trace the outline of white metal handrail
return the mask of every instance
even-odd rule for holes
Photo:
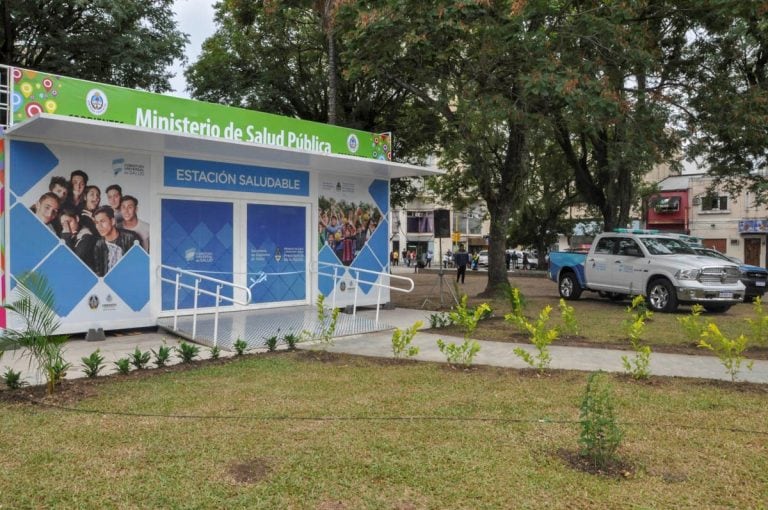
[[[344,272],[348,271],[354,275],[355,283],[355,291],[353,305],[353,318],[356,314],[358,292],[361,273],[376,275],[376,281],[373,282],[365,281],[366,284],[377,287],[376,322],[378,325],[381,300],[381,291],[385,288],[396,291],[407,293],[413,291],[415,285],[413,279],[397,275],[393,275],[388,272],[382,272],[350,267],[340,264],[317,261],[312,264],[310,271],[320,275],[333,277],[334,288],[338,287],[336,284]],[[393,279],[409,283],[409,288],[394,287],[388,283],[379,282],[379,275],[389,280]],[[336,308],[335,304],[336,292],[333,292],[332,308]]]
[[[174,296],[174,311],[173,330],[178,331],[179,290],[183,288],[194,291],[194,302],[192,310],[193,322],[192,339],[196,337],[197,316],[198,308],[198,298],[200,294],[215,297],[215,303],[213,344],[217,347],[218,334],[219,305],[221,301],[226,301],[232,304],[248,305],[252,297],[251,291],[248,287],[176,267],[165,265],[160,265],[158,271],[161,282],[169,283],[175,285]],[[245,292],[246,299],[244,301],[220,294],[223,287],[230,287],[234,290],[241,290]],[[204,281],[213,283],[217,286],[215,292],[200,287],[200,283]],[[185,283],[180,280],[182,276],[193,278],[194,284]],[[163,269],[176,274],[173,279],[164,276]],[[233,292],[233,297],[237,293]]]

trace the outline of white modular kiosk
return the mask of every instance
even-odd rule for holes
[[[248,305],[226,304],[221,310],[241,310],[314,304],[319,293],[341,306],[351,303],[357,293],[357,305],[376,304],[378,290],[374,284],[389,267],[389,179],[396,177],[432,174],[429,169],[389,161],[391,137],[336,127],[11,68],[11,123],[2,138],[3,159],[3,300],[12,300],[18,280],[29,271],[44,276],[53,294],[63,333],[153,326],[177,306],[182,312],[195,306],[195,292],[184,289],[177,296],[167,267],[196,273],[248,288],[252,296]],[[204,311],[214,306],[214,297],[201,295],[196,304]],[[336,273],[336,278],[317,273],[324,263]],[[241,291],[225,285],[221,294],[231,298]],[[1,327],[14,318],[1,316]],[[77,224],[68,229],[73,215]]]

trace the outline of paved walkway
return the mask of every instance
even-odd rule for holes
[[[135,335],[109,336],[104,341],[90,342],[83,340],[73,340],[67,343],[64,356],[74,367],[68,372],[67,378],[83,377],[81,358],[89,355],[98,348],[108,364],[103,373],[115,373],[114,361],[127,356],[137,347],[143,351],[155,350],[164,343],[173,346],[178,345],[179,339],[172,335],[161,333],[144,333]],[[589,371],[600,370],[612,372],[624,372],[621,356],[633,355],[632,351],[595,348],[559,346],[555,344],[550,347],[552,357],[551,368]],[[711,379],[730,380],[729,376],[718,359],[713,356],[705,356],[653,353],[651,357],[650,369],[652,375],[675,376]],[[378,357],[392,357],[391,342],[391,330],[337,338],[328,351]],[[533,352],[533,348],[528,344],[486,341],[480,341],[481,349],[475,359],[475,364],[517,368],[528,367],[513,352],[514,348],[521,347]],[[445,356],[437,349],[436,340],[440,338],[447,342],[462,343],[462,338],[418,332],[413,342],[421,351],[414,359],[437,362],[446,362]],[[381,310],[381,321],[396,327],[405,328],[420,320],[428,327],[430,311],[407,309]],[[0,361],[0,373],[9,367],[22,372],[26,381],[31,384],[40,384],[44,381],[20,352],[10,351]],[[743,366],[737,380],[768,384],[768,360],[755,360],[752,371]],[[365,310],[357,313],[373,318],[375,311]],[[209,357],[209,350],[201,347],[201,358]],[[301,348],[318,348],[309,343]],[[232,353],[222,352],[222,358]]]

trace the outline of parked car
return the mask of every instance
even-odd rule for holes
[[[487,250],[483,250],[479,252],[478,265],[479,266],[487,267],[488,265],[488,252]]]
[[[752,302],[755,297],[762,297],[766,290],[766,284],[768,281],[768,270],[762,267],[744,264],[741,260],[731,257],[711,248],[693,247],[694,251],[698,254],[732,262],[739,264],[739,270],[741,274],[740,280],[746,286],[744,302]]]

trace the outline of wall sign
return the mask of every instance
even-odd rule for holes
[[[164,164],[164,185],[170,187],[231,191],[253,193],[263,193],[283,195],[308,196],[309,192],[309,174],[305,171],[292,170],[181,158],[175,157],[166,157]]]

